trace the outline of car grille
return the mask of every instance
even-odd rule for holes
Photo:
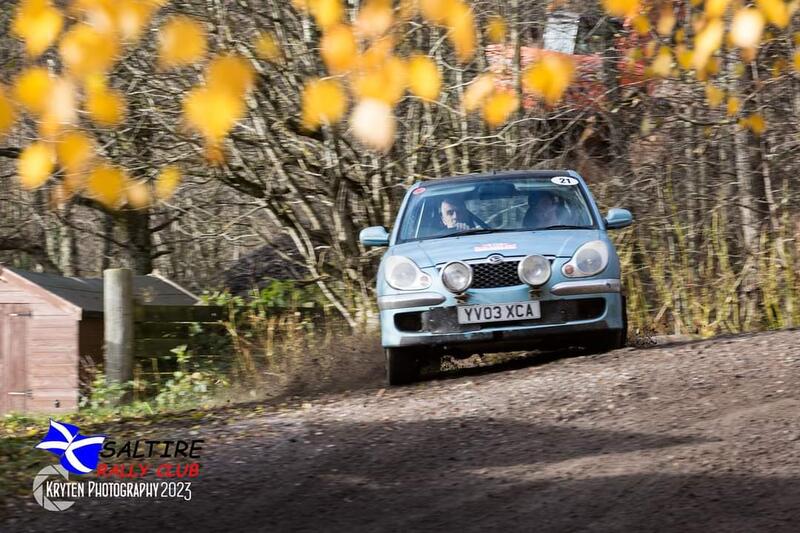
[[[470,288],[493,288],[514,286],[523,284],[518,275],[518,269],[519,261],[507,261],[499,263],[479,263],[471,265],[473,272],[473,282]]]

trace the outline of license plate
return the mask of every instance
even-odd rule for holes
[[[461,306],[457,307],[458,317],[459,324],[467,324],[510,321],[525,320],[532,320],[541,318],[540,301],[529,301],[525,302],[498,304]]]

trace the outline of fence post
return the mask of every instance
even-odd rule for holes
[[[133,280],[132,271],[126,268],[105,270],[103,274],[104,282],[104,310],[105,370],[107,383],[125,384],[133,379],[133,345],[134,335]],[[122,400],[127,401],[130,395],[126,395]]]

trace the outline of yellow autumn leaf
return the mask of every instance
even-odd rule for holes
[[[681,69],[686,70],[691,69],[693,62],[693,55],[692,51],[688,49],[685,45],[678,45],[675,49],[675,53],[677,61]]]
[[[262,32],[256,37],[254,44],[257,56],[263,59],[275,63],[279,63],[283,60],[283,55],[277,39],[274,34],[267,32]]]
[[[149,187],[146,181],[142,180],[135,180],[126,184],[125,193],[125,201],[132,209],[144,209],[152,205],[152,195]]]
[[[241,119],[245,111],[243,99],[233,94],[228,90],[222,90],[210,87],[197,87],[189,92],[186,96],[183,103],[184,115],[188,124],[208,140],[217,142],[227,135],[235,125],[237,121]]]
[[[560,100],[574,77],[575,67],[573,60],[567,56],[553,55],[546,55],[523,74],[523,83],[526,88],[544,99],[551,106]]]
[[[33,57],[37,57],[50,47],[59,35],[63,26],[63,18],[60,10],[54,7],[49,0],[23,0],[18,7],[12,25],[12,32],[18,37],[24,40],[27,53]]]
[[[680,44],[684,42],[686,38],[686,32],[684,28],[679,28],[675,33],[674,39],[676,43]]]
[[[54,81],[48,70],[42,67],[32,67],[23,71],[16,80],[14,87],[14,98],[18,102],[29,112],[36,115],[40,115],[46,111],[53,87]]]
[[[347,109],[347,99],[346,94],[340,83],[335,80],[326,80],[312,79],[307,82],[304,88],[302,96],[302,123],[305,128],[313,130],[324,124],[334,124],[341,120]]]
[[[174,193],[182,179],[180,170],[175,166],[170,165],[161,170],[157,178],[155,184],[155,195],[160,200],[168,200]]]
[[[442,80],[441,74],[434,60],[427,56],[418,54],[412,56],[408,62],[408,74],[409,86],[411,93],[427,101],[437,101],[441,90]]]
[[[51,122],[53,130],[49,133],[54,134],[59,129],[66,125],[77,123],[78,117],[77,88],[72,80],[68,78],[57,78],[53,82],[47,105],[42,117],[42,123]]]
[[[632,25],[637,34],[642,35],[647,35],[650,31],[651,26],[649,21],[647,17],[643,15],[638,15],[632,19]]]
[[[705,72],[710,75],[715,75],[719,73],[720,67],[720,60],[716,57],[712,57],[706,62]]]
[[[493,92],[495,84],[495,77],[491,74],[483,74],[476,78],[466,89],[464,93],[462,105],[465,111],[470,112],[474,111],[480,108],[487,97]]]
[[[390,57],[383,65],[365,72],[361,72],[354,76],[352,82],[352,87],[355,97],[360,100],[367,99],[373,99],[380,100],[392,106],[396,105],[404,95],[408,82],[408,76],[407,67],[404,61],[396,57]]]
[[[486,100],[484,104],[482,113],[484,121],[492,128],[498,127],[506,122],[509,118],[519,107],[519,99],[511,91],[494,91]]]
[[[795,70],[799,73],[800,73],[800,50],[796,50],[794,53],[793,60]]]
[[[249,62],[241,56],[233,54],[229,54],[215,57],[207,67],[206,75],[208,86],[214,89],[230,91],[234,95],[238,97],[242,97],[253,88],[255,80],[255,73],[253,68]]]
[[[203,154],[205,159],[209,164],[216,165],[222,164],[225,160],[225,152],[220,140],[206,140],[203,147]]]
[[[358,69],[367,70],[378,67],[384,63],[393,53],[395,42],[392,37],[387,36],[373,42],[371,46],[358,58],[357,65]]]
[[[780,57],[774,61],[770,67],[770,73],[772,77],[779,77],[783,72],[787,70],[788,62],[784,58]]]
[[[658,34],[665,37],[670,35],[676,23],[676,19],[673,8],[671,4],[668,4],[663,6],[660,12],[656,28]]]
[[[486,30],[487,39],[491,43],[500,44],[504,42],[507,34],[507,26],[505,20],[500,15],[492,15],[489,19]]]
[[[738,112],[740,108],[740,99],[734,96],[728,98],[726,107],[726,111],[728,116],[735,116]]]
[[[748,129],[753,132],[754,135],[759,136],[765,131],[766,127],[766,122],[761,114],[754,114],[744,119],[740,120],[739,124],[743,127]]]
[[[387,152],[393,146],[396,129],[396,119],[393,114],[392,109],[388,104],[379,100],[367,99],[356,104],[350,119],[350,125],[353,135],[361,142],[370,148],[382,152]]]
[[[79,78],[84,78],[90,75],[107,72],[112,67],[118,56],[119,50],[118,42],[113,34],[103,33],[86,24],[80,23],[72,26],[62,39],[59,45],[59,52],[65,67],[73,75]]]
[[[709,20],[705,27],[695,36],[694,42],[695,44],[693,54],[693,65],[698,71],[702,71],[705,67],[709,59],[720,47],[722,43],[724,30],[723,22],[720,19],[717,18]]]
[[[129,180],[126,172],[121,168],[106,162],[102,162],[93,168],[89,174],[86,181],[86,187],[90,196],[108,208],[115,209],[119,207],[125,199],[124,193]]]
[[[344,15],[344,9],[341,0],[308,0],[309,9],[317,24],[321,29],[326,30],[331,27],[340,23]]]
[[[669,48],[663,45],[659,50],[659,51],[656,57],[650,65],[650,71],[653,75],[661,77],[669,77],[672,67],[672,54]]]
[[[629,49],[625,53],[626,57],[631,63],[633,62],[640,61],[644,56],[642,49],[638,47],[634,47]]]
[[[0,138],[8,132],[13,126],[16,121],[17,115],[15,107],[13,103],[7,95],[7,91],[3,85],[0,85]]]
[[[167,4],[169,0],[70,0],[67,12],[75,18],[83,18],[88,23],[102,31],[125,31],[124,25],[131,23],[122,20],[130,15],[131,10],[137,13],[151,13]]]
[[[450,12],[453,10],[456,4],[460,3],[459,0],[419,0],[419,8],[423,17],[433,24],[440,25],[444,25]]]
[[[87,170],[89,164],[94,156],[95,148],[93,140],[85,133],[78,131],[71,131],[62,135],[56,144],[56,153],[59,164],[66,174],[81,174]]]
[[[705,88],[706,97],[710,107],[715,108],[721,104],[724,99],[725,92],[712,84],[708,84]]]
[[[768,22],[781,29],[786,28],[791,17],[788,6],[783,0],[757,0],[756,5]]]
[[[744,49],[757,47],[761,38],[765,23],[763,15],[757,9],[751,8],[742,8],[736,12],[731,23],[730,36],[733,44],[738,47]]]
[[[73,0],[69,5],[69,14],[78,19],[82,19],[90,26],[103,33],[110,33],[116,31],[115,21],[117,9],[117,3],[113,0]]]
[[[602,0],[602,4],[606,12],[611,15],[617,17],[631,17],[638,13],[640,9],[640,4],[639,0]]]
[[[363,36],[369,39],[375,39],[385,34],[392,26],[394,14],[391,0],[368,0],[359,11],[355,26],[358,33]]]
[[[155,10],[159,7],[158,2],[137,0],[118,0],[117,5],[115,24],[123,39],[130,40],[137,40],[149,22]]]
[[[448,13],[447,16],[446,24],[449,29],[449,37],[454,46],[457,59],[462,63],[469,61],[473,57],[475,53],[477,37],[474,16],[472,10],[468,5],[461,3],[455,3]]]
[[[107,88],[106,89],[90,91],[87,97],[85,107],[90,118],[95,124],[105,127],[111,127],[119,125],[124,119],[126,114],[126,104],[123,96],[118,90]]]
[[[26,147],[21,153],[17,161],[18,169],[18,177],[22,186],[28,189],[34,189],[40,187],[48,180],[55,166],[55,155],[52,147],[43,142],[34,142]]]
[[[729,4],[729,0],[706,0],[705,5],[705,13],[706,17],[711,18],[718,18],[722,17],[725,13]]]
[[[643,49],[642,53],[645,58],[650,58],[654,57],[657,48],[659,44],[657,40],[649,40]]]
[[[162,66],[168,68],[190,65],[204,58],[207,50],[207,40],[206,31],[203,24],[189,17],[180,15],[173,17],[164,24],[159,33],[159,58]]]
[[[399,0],[397,8],[397,17],[399,21],[406,22],[415,17],[419,10],[418,0]]]
[[[100,32],[108,34],[116,33],[123,39],[131,41],[137,40],[145,26],[147,25],[155,10],[162,6],[165,2],[161,0],[73,0],[70,6],[70,13],[76,18],[83,18],[85,22]]]
[[[358,58],[358,46],[352,29],[350,26],[342,24],[330,28],[323,36],[320,42],[320,54],[328,70],[333,74],[345,72],[349,70],[355,65]]]

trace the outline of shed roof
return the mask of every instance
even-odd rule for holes
[[[103,278],[89,278],[67,277],[54,274],[38,273],[7,267],[1,267],[5,271],[9,271],[87,312],[103,313]],[[133,276],[134,300],[143,305],[193,305],[198,303],[198,298],[177,284],[157,275]]]

